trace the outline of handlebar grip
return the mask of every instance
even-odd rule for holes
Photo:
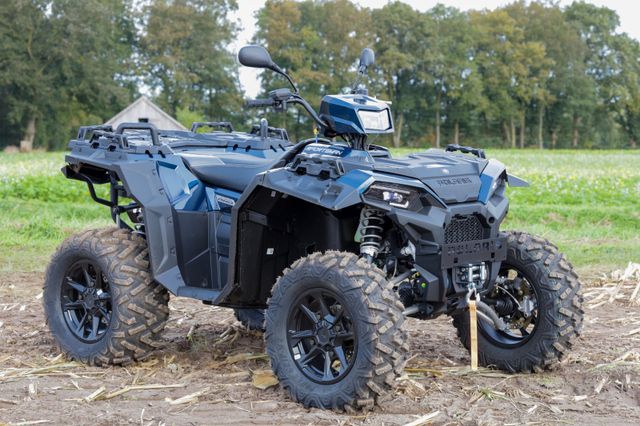
[[[261,98],[259,99],[248,100],[245,104],[249,107],[269,107],[274,105],[274,100],[270,98]]]

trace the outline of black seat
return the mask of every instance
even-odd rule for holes
[[[241,152],[218,152],[212,155],[206,155],[187,153],[180,154],[188,167],[197,178],[204,182],[213,186],[234,190],[239,192],[243,192],[256,175],[272,168],[286,152],[278,149],[278,152],[266,151],[266,158],[261,157]]]

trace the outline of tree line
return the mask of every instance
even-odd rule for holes
[[[267,46],[275,61],[293,75],[305,97],[317,107],[323,94],[346,92],[353,85],[358,56],[363,47],[373,47],[377,57],[367,82],[371,94],[391,102],[396,134],[378,141],[396,146],[442,146],[449,142],[487,147],[594,148],[635,147],[640,135],[640,43],[619,30],[619,16],[610,9],[578,1],[563,8],[552,2],[516,2],[494,10],[464,11],[440,5],[422,13],[401,2],[391,2],[380,9],[364,9],[347,0],[269,0],[258,13],[255,42]],[[312,124],[303,111],[291,108],[285,114],[244,109],[237,64],[229,46],[238,36],[239,24],[230,15],[239,5],[233,0],[9,0],[0,9],[0,147],[34,136],[36,147],[61,148],[78,125],[104,122],[142,92],[152,93],[156,103],[180,120],[225,120],[246,128],[264,114],[274,124],[286,127],[296,140],[312,135]],[[266,71],[260,75],[263,92],[287,85],[283,78]]]

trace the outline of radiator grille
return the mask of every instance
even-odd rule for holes
[[[468,215],[470,216],[454,217],[446,228],[445,231],[445,242],[448,244],[469,241],[480,240],[484,238],[484,229],[478,217],[474,215]]]

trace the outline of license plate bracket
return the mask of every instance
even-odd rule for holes
[[[507,252],[507,237],[494,238],[456,243],[442,245],[441,263],[443,269],[447,269],[462,265],[473,264],[483,262],[496,262],[505,260]]]

